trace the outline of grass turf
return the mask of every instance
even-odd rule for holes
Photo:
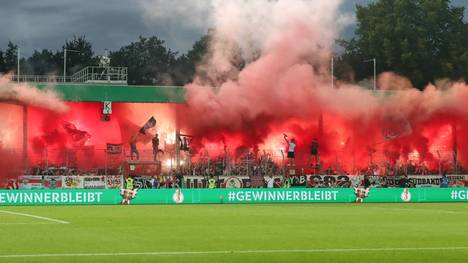
[[[233,262],[413,262],[468,262],[468,206],[461,203],[427,203],[423,204],[289,204],[249,205],[191,205],[89,206],[19,207],[0,207],[0,210],[17,212],[69,221],[69,225],[19,215],[0,213],[0,262]],[[173,251],[233,251],[232,253],[210,254],[135,255],[67,256],[49,257],[1,258],[6,255],[80,253],[167,252]],[[442,248],[446,247],[467,247],[458,249],[374,251],[326,251],[328,249],[414,248]],[[298,249],[326,249],[321,251],[286,251]],[[257,250],[286,250],[280,253],[262,252]],[[256,253],[238,253],[246,250],[256,250]]]

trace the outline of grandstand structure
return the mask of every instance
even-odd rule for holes
[[[51,89],[61,96],[64,101],[72,103],[136,103],[150,103],[183,105],[185,101],[185,89],[181,86],[159,86],[127,85],[127,68],[123,67],[95,66],[88,66],[69,77],[51,76],[11,76],[12,81],[26,82],[42,90]],[[24,167],[29,167],[29,162],[28,127],[36,124],[28,122],[28,105],[21,105],[22,109],[22,149]],[[180,135],[179,123],[176,113],[174,121],[176,126],[172,140],[171,157],[167,162],[167,167],[176,168],[182,163],[180,145],[176,143]],[[154,165],[151,150],[147,150],[140,153],[145,157],[140,161],[130,161],[124,150],[123,158],[117,161],[125,161],[127,169],[139,165],[147,167]],[[369,154],[370,165],[384,166],[386,163],[383,154]],[[282,151],[272,150],[264,154],[278,163],[283,163],[285,158]],[[440,159],[449,160],[454,155],[450,149],[443,150],[442,146],[438,146],[437,155],[440,149]],[[45,163],[54,155],[69,153],[49,152],[39,158]],[[207,163],[207,167],[214,164],[207,154],[198,158],[198,162]],[[247,152],[247,160],[241,158],[240,162],[245,164],[249,172],[252,165],[252,160],[249,161]],[[336,153],[336,164],[334,169],[340,173],[340,153]],[[371,91],[375,92],[385,92],[384,96],[391,96],[392,92],[388,91]],[[220,150],[205,148],[204,151],[220,152]],[[5,101],[1,103],[19,104],[16,101]],[[88,149],[84,149],[80,156],[85,156]],[[322,120],[319,120],[319,127],[323,127]],[[453,162],[457,168],[456,156]],[[383,145],[375,145],[376,149]],[[106,120],[104,114],[102,121]],[[186,161],[191,164],[191,159]],[[224,162],[230,158],[224,158]],[[106,162],[111,161],[106,158]]]
[[[33,83],[33,85],[39,89],[44,89],[49,88],[55,91],[62,96],[62,99],[69,102],[102,102],[107,101],[116,102],[139,103],[184,103],[184,88],[180,86],[146,86],[124,85],[101,83],[91,83],[56,83],[52,85],[49,83]]]
[[[13,75],[9,76],[10,80],[16,82],[23,82],[42,90],[46,89],[55,91],[65,102],[74,103],[137,103],[146,103],[173,104],[178,105],[184,103],[184,88],[179,86],[145,86],[127,85],[127,68],[123,67],[95,66],[89,66],[77,72],[70,77],[56,76],[37,76],[23,75],[19,76]],[[23,166],[27,168],[30,166],[28,153],[31,146],[28,143],[28,131],[36,124],[32,123],[28,123],[29,106],[16,101],[1,101],[2,104],[13,104],[22,107],[22,150]],[[180,164],[178,144],[175,143],[175,158],[174,163],[171,159],[171,164]],[[51,158],[53,154],[69,154],[49,152],[40,157],[46,164],[48,158]],[[150,158],[145,158],[148,160],[141,161],[142,165],[146,165],[151,164]],[[103,114],[103,122],[113,114]],[[136,161],[131,161],[129,166],[134,166],[140,163]],[[176,127],[175,135],[178,136],[180,128]],[[176,141],[177,137],[172,140]]]
[[[183,86],[165,86],[127,85],[127,69],[122,67],[106,67],[96,66],[94,67],[86,67],[69,77],[55,76],[33,76],[23,75],[19,77],[11,75],[11,81],[23,82],[42,90],[48,89],[56,92],[67,103],[101,103],[158,104],[183,105],[185,101],[185,90]],[[92,162],[90,155],[90,150],[85,147],[82,149],[61,151],[52,148],[38,154],[31,153],[31,143],[28,131],[41,124],[35,123],[28,123],[29,106],[20,104],[22,108],[22,143],[23,167],[30,168],[34,165],[30,161],[35,160],[45,167],[66,167],[72,163],[71,159],[75,158],[82,159],[86,162]],[[152,151],[139,149],[141,157],[139,161],[129,159],[128,142],[122,142],[124,150],[118,158],[105,156],[105,149],[96,149],[92,155],[96,159],[105,159],[106,167],[112,163],[122,163],[126,174],[132,174],[132,170],[142,172],[142,170],[154,168],[155,164]],[[165,157],[159,161],[159,171],[164,165],[166,170],[179,167],[178,165],[191,164],[190,155],[185,152],[181,152],[180,146],[177,140],[181,134],[178,126],[177,110],[173,121],[176,125],[171,145],[165,145]],[[204,149],[199,161],[213,167],[218,160],[212,160],[208,156],[208,151],[216,152],[220,149],[213,149],[209,147]],[[273,157],[279,164],[285,159],[277,152]],[[61,165],[53,164],[52,159],[64,159]],[[242,159],[241,161],[247,168],[252,165],[252,161],[246,161]],[[7,101],[3,103],[17,103],[19,102]],[[102,114],[102,121],[107,117]],[[112,118],[112,113],[108,117]]]

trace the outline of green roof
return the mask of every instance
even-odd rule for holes
[[[103,101],[122,102],[145,103],[184,103],[185,88],[181,86],[141,86],[123,85],[101,84],[92,84],[84,83],[80,84],[60,83],[51,84],[47,83],[34,84],[35,86],[40,89],[50,88],[55,91],[66,101],[79,101],[90,102]]]

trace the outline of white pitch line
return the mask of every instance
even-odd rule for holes
[[[10,223],[0,223],[0,225],[44,225],[51,224],[53,223],[37,222],[12,222]]]
[[[167,256],[190,255],[222,254],[263,254],[286,253],[336,253],[343,252],[341,253],[354,252],[383,252],[406,251],[420,251],[443,250],[468,250],[468,247],[421,247],[405,248],[347,248],[325,249],[327,248],[319,249],[307,249],[275,250],[243,250],[197,251],[189,251],[145,252],[132,252],[100,253],[60,253],[54,254],[50,253],[42,254],[24,254],[0,255],[0,258],[24,258],[47,257],[88,257],[111,256]]]
[[[0,213],[2,213],[16,215],[24,216],[39,219],[54,222],[62,224],[68,224],[71,222],[46,217],[34,215],[24,213],[14,212],[10,211],[0,210]]]

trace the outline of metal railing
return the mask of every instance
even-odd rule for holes
[[[21,82],[43,83],[59,83],[72,82],[72,77],[68,77],[64,78],[63,76],[53,75],[7,75],[13,83],[18,81]]]
[[[111,154],[107,153],[106,149],[102,149],[91,147],[83,147],[85,148],[73,149],[43,149],[42,151],[30,153],[29,157],[30,161],[29,166],[33,167],[37,166],[46,169],[50,167],[79,167],[83,171],[92,171],[101,169],[106,171],[110,169],[117,169],[125,159],[124,155],[122,153],[118,154]]]
[[[77,72],[71,76],[71,81],[81,83],[83,82],[88,83],[104,83],[123,84],[127,84],[128,76],[128,71],[127,67],[109,67],[93,66],[89,66]]]
[[[128,67],[109,67],[93,66],[89,66],[77,72],[71,76],[66,77],[57,75],[3,75],[8,78],[13,82],[20,82],[43,83],[99,83],[122,84],[127,84],[128,80]]]

